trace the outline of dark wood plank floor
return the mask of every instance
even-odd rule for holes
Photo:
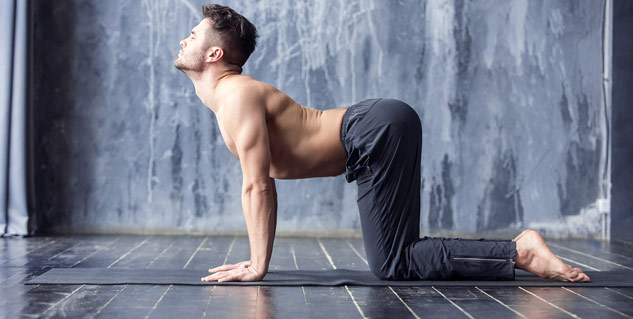
[[[262,287],[123,285],[102,286],[90,285],[23,285],[24,281],[53,267],[142,268],[148,270],[166,268],[183,268],[200,270],[202,276],[209,267],[246,260],[249,255],[247,237],[193,236],[80,235],[30,238],[10,237],[0,239],[0,317],[9,318],[52,317],[147,318],[400,318],[444,317],[455,318],[633,318],[633,288],[546,288],[524,287],[483,288],[427,287]],[[320,270],[338,268],[365,270],[369,269],[361,239],[289,238],[276,238],[270,269],[305,269]],[[602,271],[614,269],[630,271],[633,278],[633,243],[621,241],[606,242],[569,240],[552,240],[550,245],[553,251],[569,264],[590,270]]]

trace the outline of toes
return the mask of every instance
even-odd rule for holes
[[[590,280],[589,276],[584,273],[581,271],[574,271],[572,276],[570,276],[571,281],[574,282],[589,282]],[[579,268],[574,268],[577,269]]]
[[[588,280],[587,276],[583,274],[579,274],[573,281],[574,282],[584,282],[588,281]]]
[[[587,274],[583,273],[582,272],[580,278],[579,282],[589,282],[590,280],[589,276]]]
[[[590,280],[589,276],[583,272],[584,271],[579,268],[574,268],[572,269],[578,273],[578,282],[589,282]]]
[[[567,273],[565,277],[566,277],[572,282],[584,282],[589,281],[589,278],[581,269],[577,268],[571,268]]]

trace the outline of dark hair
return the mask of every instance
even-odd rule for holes
[[[258,34],[255,26],[244,17],[229,7],[216,4],[206,4],[202,6],[202,12],[205,18],[211,18],[214,32],[219,36],[220,45],[224,50],[224,58],[225,62],[242,67],[256,47]]]

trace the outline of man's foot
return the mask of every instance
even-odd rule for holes
[[[580,268],[574,268],[569,265],[564,263],[555,255],[551,251],[546,244],[544,239],[538,232],[531,230],[525,230],[512,241],[516,241],[516,265],[515,267],[535,274],[541,277],[560,281],[581,282],[586,282],[591,280]]]

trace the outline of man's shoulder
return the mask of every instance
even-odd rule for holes
[[[267,83],[254,80],[249,77],[251,79],[236,79],[232,86],[225,93],[222,99],[221,113],[224,120],[230,121],[236,124],[246,117],[259,116],[265,116],[266,112],[266,107],[265,103],[269,88]]]
[[[274,88],[269,84],[254,79],[249,76],[241,76],[234,79],[228,84],[225,95],[225,99],[234,101],[237,100],[246,100],[255,99],[263,97]]]
[[[234,79],[223,95],[222,102],[222,109],[224,109],[233,116],[241,116],[244,112],[249,112],[261,113],[259,111],[266,113],[267,104],[271,95],[278,91],[275,87],[267,83],[255,80],[250,77],[246,76],[243,78]]]

